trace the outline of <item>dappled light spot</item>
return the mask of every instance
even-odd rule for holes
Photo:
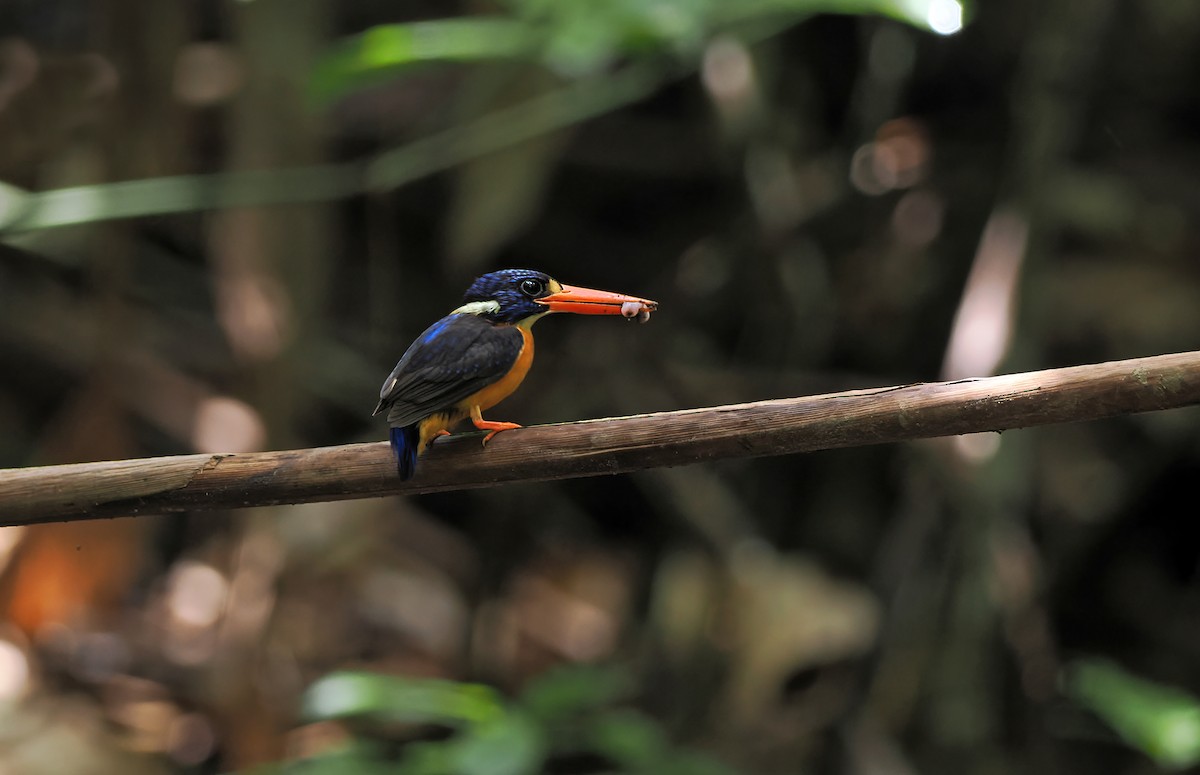
[[[993,457],[999,450],[1001,443],[1001,435],[997,433],[977,433],[960,435],[953,438],[953,445],[955,450],[961,458],[973,463],[981,463]]]
[[[204,399],[199,403],[195,415],[191,437],[192,445],[198,452],[209,453],[244,452],[262,450],[266,441],[266,431],[265,424],[260,416],[249,404],[229,396],[216,396]]]
[[[31,671],[28,657],[23,649],[8,639],[0,639],[0,701],[12,701],[20,698],[28,692],[31,682]]]
[[[955,318],[943,365],[943,378],[949,380],[993,375],[1008,351],[1013,329],[1019,276],[1028,238],[1028,223],[1024,217],[1014,212],[1000,210],[993,213],[986,226]],[[1000,434],[982,433],[958,436],[953,439],[953,449],[960,458],[970,463],[979,464],[993,458],[1000,449]]]
[[[941,376],[947,380],[987,376],[994,374],[1008,348],[1012,330],[1017,284],[1028,238],[1028,223],[1024,216],[1012,211],[1002,210],[993,213],[985,229],[954,322]]]
[[[277,355],[282,348],[289,316],[285,293],[273,279],[253,272],[237,271],[227,276],[219,286],[219,318],[232,346],[241,356],[251,360],[267,360]]]
[[[942,35],[948,35],[955,34],[963,28],[963,8],[959,0],[929,0],[926,20],[931,30]]]
[[[180,102],[197,107],[212,106],[229,100],[239,92],[245,80],[244,64],[230,46],[213,42],[191,43],[181,49],[176,60],[173,85],[174,94]]]
[[[210,720],[202,714],[193,712],[177,715],[167,728],[166,750],[172,759],[182,765],[192,767],[200,764],[211,757],[216,747],[217,740],[216,733]]]
[[[700,65],[700,80],[720,120],[723,134],[733,140],[745,140],[761,123],[764,105],[764,99],[758,73],[751,52],[742,40],[726,36],[717,36],[704,50]]]
[[[705,50],[702,65],[702,82],[713,98],[723,105],[742,104],[753,96],[755,81],[754,65],[748,50],[742,42],[732,38],[722,37],[713,41]]]
[[[163,653],[169,659],[179,664],[194,665],[207,661],[216,649],[216,626],[224,613],[229,594],[229,581],[212,566],[191,560],[186,560],[177,564],[169,577],[164,602],[167,619],[161,624],[164,628]]]
[[[26,530],[25,526],[8,526],[6,527],[0,527],[0,570],[6,567],[12,556],[14,551],[19,545]]]
[[[224,576],[211,566],[192,561],[184,561],[177,565],[169,583],[168,605],[173,618],[181,624],[194,627],[207,627],[215,623],[223,608],[228,592],[228,584]]]
[[[518,588],[522,624],[526,633],[540,643],[575,661],[592,661],[611,653],[616,641],[616,623],[608,612],[596,605],[561,590],[544,578],[529,577],[522,580]]]
[[[910,118],[899,118],[886,123],[879,129],[873,142],[860,146],[852,156],[849,175],[851,183],[861,192],[871,195],[880,195],[893,190],[912,187],[925,178],[932,153],[932,149],[926,130],[920,122]]]
[[[116,677],[107,684],[105,691],[105,702],[111,719],[124,727],[126,744],[130,749],[152,753],[160,753],[168,751],[171,729],[181,711],[178,705],[170,700],[167,688],[159,682],[134,676],[125,675]]]

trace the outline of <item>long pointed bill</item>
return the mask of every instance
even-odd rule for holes
[[[651,312],[657,310],[659,304],[655,301],[627,295],[567,285],[561,285],[562,290],[551,295],[535,300],[548,307],[551,312],[564,312],[594,315],[621,315],[628,318],[640,318],[644,321],[648,319]]]

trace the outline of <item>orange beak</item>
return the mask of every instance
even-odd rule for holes
[[[658,302],[628,295],[567,285],[563,285],[560,292],[535,300],[547,306],[551,312],[565,312],[594,315],[622,315],[628,318],[643,316],[648,318],[650,312],[657,310]]]

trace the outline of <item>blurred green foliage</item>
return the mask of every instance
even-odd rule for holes
[[[1108,661],[1095,659],[1075,662],[1067,672],[1066,689],[1070,696],[1105,720],[1126,742],[1147,754],[1161,767],[1172,770],[1187,769],[1200,763],[1200,699],[1174,688],[1139,678]]]
[[[580,665],[551,670],[531,682],[515,700],[507,701],[491,688],[473,683],[409,678],[360,672],[338,672],[318,680],[306,693],[303,715],[311,721],[342,721],[359,731],[351,743],[268,772],[326,773],[343,772],[392,773],[396,775],[518,775],[542,771],[547,760],[553,756],[594,755],[611,762],[614,773],[722,775],[730,770],[707,756],[671,745],[659,721],[618,705],[629,698],[633,686],[626,673],[619,669]],[[412,741],[404,745],[399,757],[370,731],[394,724],[448,726],[455,732],[445,739]]]
[[[313,91],[319,100],[333,100],[351,91],[384,80],[416,65],[516,58],[536,61],[564,78],[592,77],[624,58],[664,57],[694,67],[705,42],[720,34],[735,34],[758,29],[762,24],[790,25],[817,13],[874,14],[889,16],[929,29],[931,9],[939,3],[961,9],[956,0],[634,0],[589,1],[507,0],[509,16],[481,16],[376,26],[345,41],[318,63],[313,76]]]
[[[510,16],[475,16],[375,26],[330,48],[313,66],[309,85],[317,102],[330,102],[360,89],[400,77],[418,65],[514,60],[532,61],[565,78],[591,78],[585,99],[567,90],[548,94],[559,101],[520,107],[516,128],[503,110],[463,132],[418,141],[384,152],[361,168],[357,163],[205,175],[171,176],[35,192],[0,183],[0,230],[27,231],[118,219],[275,203],[316,202],[342,199],[367,190],[391,189],[420,177],[643,98],[678,64],[694,70],[706,42],[724,33],[759,38],[819,13],[874,14],[896,18],[929,30],[934,7],[962,10],[959,0],[686,0],[627,0],[551,2],[540,0],[508,0]],[[621,59],[664,61],[651,72],[625,72],[627,83],[604,72]]]

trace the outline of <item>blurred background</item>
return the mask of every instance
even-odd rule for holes
[[[535,424],[1052,367],[1194,349],[1200,329],[1200,5],[1169,0],[990,0],[964,9],[952,0],[501,0],[462,2],[354,0],[3,0],[0,28],[0,465],[9,467],[197,452],[277,449],[385,439],[384,425],[370,417],[379,385],[412,338],[453,307],[473,276],[510,265],[541,268],[563,281],[658,299],[662,309],[646,327],[600,318],[555,318],[538,325],[538,360],[523,388],[490,418]],[[1094,423],[437,495],[0,529],[0,771],[18,773],[386,772],[391,773],[1150,773],[1200,762],[1200,522],[1196,518],[1200,412],[1182,410]]]

